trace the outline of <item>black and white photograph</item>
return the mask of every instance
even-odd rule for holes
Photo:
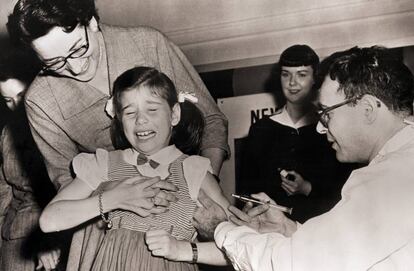
[[[184,0],[0,0],[0,271],[324,271],[406,271],[414,269],[414,159],[414,0],[210,0],[206,1]]]

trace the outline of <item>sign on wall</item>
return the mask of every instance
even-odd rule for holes
[[[242,96],[218,99],[218,106],[228,119],[229,131],[228,140],[231,152],[231,157],[223,163],[223,166],[220,175],[221,182],[220,184],[226,197],[232,202],[231,194],[235,192],[236,188],[236,171],[238,162],[240,158],[239,155],[240,151],[238,142],[247,136],[251,124],[266,115],[270,115],[274,113],[276,109],[276,102],[273,94],[269,93],[259,93],[261,94],[246,95]]]

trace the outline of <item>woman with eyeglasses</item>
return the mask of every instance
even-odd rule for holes
[[[177,91],[193,92],[199,99],[197,106],[203,114],[206,126],[202,141],[201,155],[211,160],[214,174],[218,175],[222,164],[229,151],[227,140],[227,120],[220,111],[198,74],[181,50],[159,31],[147,26],[127,27],[115,26],[101,23],[94,0],[19,0],[8,18],[7,27],[11,40],[17,44],[34,50],[42,63],[41,73],[30,86],[25,101],[28,118],[33,132],[33,136],[45,160],[51,180],[58,189],[73,181],[70,169],[71,160],[81,152],[93,152],[100,147],[109,150],[115,149],[110,137],[110,130],[112,119],[107,109],[111,104],[112,86],[113,82],[123,71],[135,66],[147,66],[156,68],[168,75],[177,86]]]
[[[302,223],[312,217],[328,211],[339,199],[342,186],[350,172],[346,166],[342,165],[336,160],[334,151],[330,147],[325,135],[319,134],[316,130],[316,126],[319,119],[315,105],[318,91],[317,73],[319,64],[319,58],[312,48],[306,45],[293,45],[282,52],[277,68],[282,94],[278,102],[278,111],[273,115],[264,117],[251,126],[243,153],[240,182],[237,187],[238,191],[244,194],[249,194],[259,192],[265,192],[279,204],[293,208],[291,218]]]

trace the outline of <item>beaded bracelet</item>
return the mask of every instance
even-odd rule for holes
[[[190,242],[190,244],[192,248],[193,255],[192,260],[191,262],[193,263],[197,263],[198,257],[198,249],[196,243]]]
[[[112,220],[110,218],[106,218],[106,217],[103,211],[103,207],[102,200],[103,191],[101,188],[98,192],[98,199],[100,215],[104,223],[106,223],[107,230],[112,228]]]

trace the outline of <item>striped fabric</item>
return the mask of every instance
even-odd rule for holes
[[[196,203],[191,199],[186,181],[184,177],[183,168],[183,160],[189,156],[183,154],[170,164],[169,170],[170,174],[167,180],[177,186],[180,190],[176,194],[178,201],[170,204],[168,212],[150,217],[143,218],[132,212],[121,210],[117,210],[109,213],[109,217],[112,219],[113,225],[112,230],[123,228],[131,230],[145,232],[151,229],[163,229],[172,234],[172,236],[179,240],[192,240],[195,234],[195,229],[192,224],[192,220],[196,205]],[[108,167],[108,181],[118,181],[135,176],[140,175],[136,167],[125,162],[122,158],[120,151],[109,152]]]

